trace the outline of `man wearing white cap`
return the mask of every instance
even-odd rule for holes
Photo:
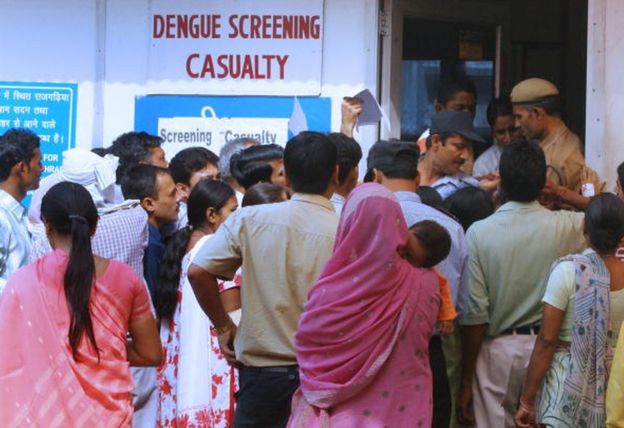
[[[147,215],[137,201],[128,200],[120,204],[112,203],[114,196],[115,173],[117,166],[117,157],[110,155],[101,157],[85,149],[71,149],[63,152],[63,162],[60,170],[43,179],[39,188],[34,192],[28,214],[34,224],[32,228],[33,236],[32,250],[30,256],[31,261],[37,259],[51,250],[40,216],[41,199],[53,185],[65,180],[82,185],[89,191],[98,209],[100,216],[95,234],[92,239],[94,254],[126,263],[139,275],[143,277],[143,258],[148,239]]]
[[[117,159],[114,155],[99,156],[89,150],[76,148],[64,151],[62,155],[62,166],[58,171],[46,177],[42,180],[38,189],[34,192],[28,212],[29,219],[35,223],[40,223],[40,208],[42,198],[52,186],[62,181],[73,182],[84,186],[89,192],[99,210],[113,204],[114,195],[115,173],[118,163]]]
[[[574,191],[578,192],[581,188],[583,172],[586,168],[581,142],[578,136],[568,129],[561,116],[561,105],[559,92],[556,86],[547,80],[536,78],[530,78],[520,82],[512,89],[511,98],[516,124],[527,139],[537,141],[545,154],[547,166],[547,179]]]

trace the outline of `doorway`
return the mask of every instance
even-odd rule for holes
[[[460,75],[470,78],[477,88],[477,112],[475,123],[477,130],[485,136],[489,136],[489,128],[485,115],[486,106],[492,97],[508,93],[518,81],[531,77],[539,77],[552,81],[559,88],[562,98],[563,116],[569,128],[583,139],[585,132],[585,118],[588,0],[525,0],[521,2],[510,0],[380,0],[382,12],[390,26],[386,36],[382,38],[381,79],[382,103],[386,103],[392,129],[381,136],[414,140],[428,127],[440,79]]]

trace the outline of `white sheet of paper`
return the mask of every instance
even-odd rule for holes
[[[293,111],[289,120],[288,129],[293,133],[291,134],[296,135],[303,131],[307,131],[308,129],[307,119],[303,110],[297,97],[294,97]]]
[[[357,121],[356,126],[359,130],[359,126],[366,125],[376,125],[382,118],[385,125],[389,130],[389,123],[379,104],[369,89],[365,89],[354,96],[363,102],[362,109]]]

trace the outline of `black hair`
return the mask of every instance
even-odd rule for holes
[[[494,211],[494,204],[492,198],[488,192],[478,187],[469,186],[458,190],[448,197],[444,202],[444,207],[459,221],[465,232],[475,222],[483,219],[491,215]]]
[[[490,127],[493,127],[495,123],[497,118],[501,116],[513,116],[513,107],[510,100],[509,96],[503,95],[498,98],[492,98],[487,107],[486,114],[487,119]]]
[[[429,186],[420,186],[416,189],[416,193],[420,198],[422,203],[429,206],[434,208],[439,209],[443,207],[443,200],[440,194],[436,190]]]
[[[596,252],[602,255],[613,255],[619,244],[624,236],[624,201],[610,193],[601,193],[592,198],[585,211],[585,223],[590,245]]]
[[[12,168],[21,161],[28,165],[35,155],[35,149],[40,148],[40,137],[35,134],[31,131],[24,129],[8,129],[0,138],[0,181],[4,181],[9,178]]]
[[[159,318],[172,319],[177,303],[177,294],[179,286],[182,260],[186,252],[192,231],[206,224],[206,210],[211,207],[216,211],[221,210],[230,198],[234,197],[234,192],[232,188],[223,182],[209,179],[203,179],[198,182],[189,195],[187,206],[188,225],[175,232],[168,240],[160,268],[159,276],[154,298],[154,307]]]
[[[476,86],[471,80],[465,77],[461,77],[451,80],[445,80],[441,82],[437,95],[436,101],[441,104],[445,104],[453,99],[459,92],[466,92],[474,95],[476,100],[477,95]]]
[[[249,138],[237,138],[239,139],[232,140],[226,143],[221,149],[219,153],[219,169],[223,181],[229,181],[232,177],[230,170],[231,157],[236,153],[241,151],[250,146],[255,146],[260,144],[255,139]]]
[[[529,142],[513,142],[503,148],[499,168],[501,179],[501,185],[504,194],[508,200],[520,202],[530,202],[537,199],[545,184],[546,178],[546,164],[544,152],[537,143],[531,141]]]
[[[273,171],[270,161],[283,159],[284,153],[284,149],[280,146],[276,144],[262,145],[249,147],[232,155],[230,161],[230,173],[238,182],[242,186],[247,189],[259,182],[270,182]]]
[[[617,171],[618,177],[617,179],[620,185],[624,192],[624,162],[623,162],[617,167]]]
[[[105,148],[99,147],[97,148],[92,148],[91,151],[92,153],[96,154],[101,157],[103,157],[107,155],[108,154],[108,150]]]
[[[344,184],[351,171],[357,167],[362,157],[362,151],[360,146],[355,139],[349,137],[342,133],[329,133],[328,138],[336,145],[337,151],[337,162],[339,169],[338,177],[340,185]]]
[[[450,133],[446,133],[434,134],[433,135],[439,135],[441,141],[441,145],[445,145],[447,141],[450,137],[456,137],[461,135],[459,134],[451,132]],[[432,134],[426,137],[425,143],[427,150],[431,148],[432,144]]]
[[[194,173],[203,169],[210,163],[218,168],[219,164],[219,157],[210,150],[203,147],[191,147],[182,150],[173,157],[169,163],[169,168],[175,183],[182,183],[190,186],[190,179],[193,174]]]
[[[137,164],[130,168],[123,177],[121,184],[122,193],[125,199],[135,199],[142,200],[145,198],[150,197],[155,198],[157,194],[156,183],[158,173],[159,174],[171,174],[169,169],[147,164]]]
[[[533,102],[523,102],[517,104],[525,106],[529,110],[536,107],[541,107],[548,115],[553,116],[560,116],[562,112],[561,99],[559,95],[553,95],[545,97]]]
[[[156,148],[162,145],[163,139],[157,136],[149,134],[143,131],[137,132],[126,132],[119,136],[113,141],[112,146],[108,148],[108,152],[118,157],[119,161],[118,167],[116,173],[116,182],[120,183],[125,173],[133,166],[148,159],[150,153],[150,149]]]
[[[95,265],[91,245],[91,236],[95,231],[98,219],[97,210],[90,194],[83,186],[70,182],[60,182],[49,189],[42,199],[41,208],[41,219],[61,236],[71,236],[71,248],[67,265],[64,275],[64,292],[70,314],[70,321],[68,335],[74,359],[78,362],[79,354],[79,348],[84,334],[100,357],[94,333],[89,307],[91,293],[95,279]]]
[[[288,193],[287,189],[281,186],[269,183],[257,183],[246,191],[241,202],[243,207],[264,204],[275,203],[283,201],[282,197],[285,193],[288,198]]]
[[[289,140],[284,151],[284,159],[285,171],[290,181],[291,187],[295,192],[315,194],[322,194],[326,192],[333,176],[337,163],[337,147],[325,134],[309,131],[303,131]]]
[[[451,239],[447,230],[435,221],[427,220],[423,220],[410,227],[410,232],[413,233],[427,252],[427,258],[423,263],[422,267],[429,268],[435,266],[446,258],[450,252],[451,244]]]
[[[378,165],[375,165],[376,162],[370,162],[372,167],[381,171],[388,179],[415,179],[418,175],[418,163],[420,155],[420,151],[416,143],[412,142],[406,142],[392,139],[387,141],[383,140],[376,142],[369,152],[369,159],[381,155],[381,157],[392,156],[392,162],[386,161]],[[386,154],[382,153],[383,149],[379,149],[377,154],[373,154],[376,147],[386,147],[391,148],[386,145],[393,145],[397,148],[390,153]],[[399,144],[402,148],[398,148]]]

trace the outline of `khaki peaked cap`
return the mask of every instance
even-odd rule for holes
[[[544,79],[536,78],[530,78],[520,82],[513,87],[510,97],[513,104],[526,104],[543,101],[550,98],[559,96],[558,88],[552,83]]]

